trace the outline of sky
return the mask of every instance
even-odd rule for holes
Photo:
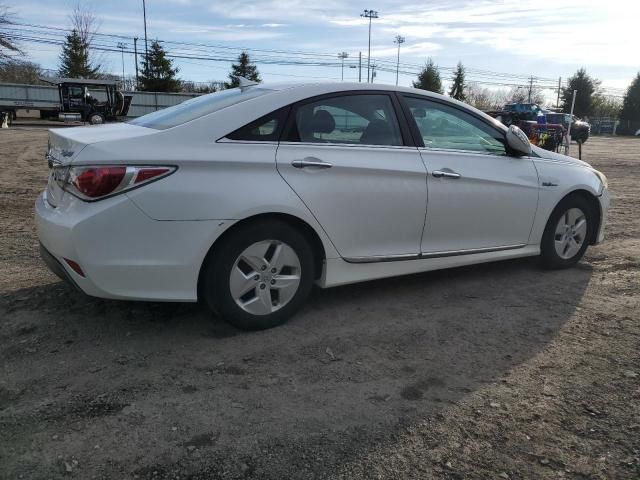
[[[509,83],[526,83],[528,75],[538,77],[541,86],[556,82],[559,76],[565,79],[581,67],[600,80],[609,93],[620,95],[640,69],[640,0],[516,0],[493,1],[471,0],[379,0],[369,3],[340,0],[307,1],[299,0],[146,0],[148,38],[196,44],[201,46],[165,44],[168,51],[200,58],[176,59],[181,78],[194,81],[226,80],[231,59],[245,47],[255,57],[263,81],[340,80],[341,73],[336,54],[345,51],[349,56],[344,73],[345,81],[358,81],[357,62],[359,51],[363,54],[366,80],[368,20],[359,16],[365,8],[376,10],[379,18],[372,20],[371,59],[380,66],[375,83],[395,83],[396,34],[406,37],[400,51],[401,70],[411,74],[399,74],[399,84],[408,86],[415,77],[414,71],[430,57],[441,67],[442,79],[448,82],[453,67],[460,61],[468,70],[468,80],[477,80],[492,88]],[[95,13],[100,25],[99,32],[144,38],[142,0],[81,1],[81,5]],[[69,28],[69,14],[77,0],[23,0],[9,3],[16,22],[62,28]],[[25,42],[22,46],[29,59],[52,69],[57,68],[60,46]],[[108,71],[122,74],[122,57],[119,52],[103,52],[100,59]],[[334,66],[280,65],[266,62],[302,58],[334,63]],[[124,65],[126,76],[134,73],[133,55],[125,52]],[[132,40],[101,37],[100,42],[108,46],[124,40],[129,51],[133,44]],[[203,60],[202,56],[220,58],[216,61]]]

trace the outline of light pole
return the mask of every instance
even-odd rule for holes
[[[400,51],[400,47],[402,43],[405,43],[405,37],[398,35],[395,38],[394,43],[397,44],[398,48],[397,53],[397,58],[396,79],[396,87],[398,84],[399,67]]]
[[[134,37],[134,57],[135,63],[136,81],[135,88],[137,91],[138,87],[138,81],[139,83],[138,76],[139,76],[138,71],[138,62],[137,45],[138,37]]]
[[[371,45],[371,34],[372,18],[378,18],[378,13],[377,11],[365,9],[363,14],[360,16],[369,19],[369,24],[368,47],[367,70],[367,82],[370,83],[370,67]]]
[[[122,59],[122,88],[124,91],[125,87],[125,75],[124,56],[124,49],[126,45],[122,42],[117,42],[117,47],[121,49]]]
[[[145,44],[145,62],[148,55],[147,31],[146,18],[146,7],[145,0],[142,0],[143,6],[143,14],[144,24]]]
[[[341,81],[344,81],[344,60],[349,57],[348,53],[343,51],[344,52],[342,52],[338,54],[338,58],[341,59]]]

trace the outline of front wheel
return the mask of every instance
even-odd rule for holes
[[[98,125],[104,123],[104,117],[100,114],[94,113],[89,116],[89,123],[93,125]]]
[[[201,295],[212,309],[220,314],[222,318],[238,328],[252,330],[269,328],[282,324],[298,310],[309,294],[314,278],[313,250],[304,235],[287,223],[275,220],[258,222],[242,226],[233,232],[215,247],[204,268],[202,282]]]
[[[583,256],[593,235],[594,221],[594,215],[591,206],[587,200],[579,196],[570,196],[562,201],[557,206],[550,217],[544,232],[541,247],[541,256],[544,265],[550,268],[565,268],[576,264]]]

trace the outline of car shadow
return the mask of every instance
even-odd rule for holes
[[[0,296],[0,311],[5,320],[0,329],[0,359],[11,367],[0,392],[0,425],[10,425],[5,441],[11,441],[17,451],[38,448],[46,459],[72,453],[83,462],[86,473],[108,461],[114,471],[135,473],[142,478],[167,478],[177,472],[203,479],[231,471],[248,478],[287,478],[294,470],[302,478],[324,477],[386,442],[409,426],[433,416],[487,384],[498,380],[548,346],[579,305],[593,273],[588,263],[564,271],[542,271],[534,260],[516,260],[386,279],[325,290],[315,289],[304,309],[285,326],[261,332],[240,332],[193,304],[123,302],[89,298],[60,283],[20,290]],[[17,455],[7,466],[12,473],[38,472],[38,461]],[[45,434],[64,431],[64,440],[52,445]],[[93,437],[101,437],[101,450],[93,449]]]

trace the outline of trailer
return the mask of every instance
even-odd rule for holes
[[[58,119],[60,113],[65,113],[59,86],[18,84],[10,83],[0,83],[0,119],[4,111],[9,123],[17,118],[19,110],[34,110],[40,112],[40,117],[44,119]],[[123,117],[134,118],[158,110],[172,106],[199,95],[194,93],[137,92],[122,92],[124,97],[130,96],[131,100],[127,112]],[[96,102],[107,102],[107,93],[102,89],[87,84],[87,91]]]

